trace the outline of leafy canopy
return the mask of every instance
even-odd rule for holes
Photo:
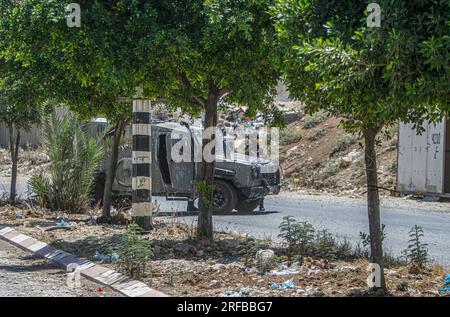
[[[176,1],[172,0],[155,4],[153,8],[144,5],[141,14],[143,18],[141,26],[130,32],[142,32],[146,34],[137,45],[136,49],[140,58],[140,77],[148,93],[159,95],[171,104],[180,106],[184,109],[193,112],[202,110],[211,94],[222,96],[226,95],[225,102],[233,102],[249,106],[253,109],[265,107],[271,99],[279,76],[276,66],[278,54],[275,29],[269,11],[269,4],[274,1],[252,0],[206,0]],[[149,59],[148,56],[157,56]]]
[[[134,94],[135,84],[132,71],[127,71],[134,55],[129,52],[128,43],[133,40],[127,36],[126,25],[120,21],[127,19],[128,10],[122,10],[117,5],[123,1],[80,1],[82,24],[80,28],[68,28],[66,17],[66,3],[55,1],[25,0],[20,2],[12,1],[2,1],[1,30],[2,39],[0,53],[4,59],[13,60],[19,63],[41,81],[46,95],[68,105],[81,116],[87,118],[99,115],[103,115],[114,121],[131,113],[129,102],[125,102],[123,97],[130,97]]]
[[[435,120],[449,110],[448,102],[449,92],[449,49],[448,18],[445,14],[449,9],[449,1],[425,1],[421,0],[403,1],[388,0],[378,1],[382,9],[381,28],[368,28],[366,24],[367,12],[367,1],[280,0],[273,8],[273,12],[277,17],[277,29],[280,38],[287,50],[284,66],[290,95],[304,102],[311,113],[322,108],[331,114],[345,117],[345,125],[348,129],[360,131],[369,128],[378,129],[383,126],[395,123],[398,119],[420,123],[425,118]]]
[[[0,60],[3,66],[3,70],[0,74],[0,122],[4,122],[17,128],[28,130],[33,123],[38,123],[42,109],[43,101],[39,92],[40,87],[38,82],[27,73],[18,67],[13,63],[9,63]]]

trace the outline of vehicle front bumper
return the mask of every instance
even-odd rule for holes
[[[252,200],[262,198],[267,195],[276,195],[280,192],[281,186],[282,185],[274,185],[270,186],[259,186],[253,187],[241,188],[241,192],[247,197],[245,198]]]

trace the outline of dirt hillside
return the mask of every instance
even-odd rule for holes
[[[345,132],[339,125],[340,119],[327,117],[324,113],[317,113],[311,116],[307,115],[299,120],[288,125],[280,134],[281,151],[280,155],[281,165],[283,169],[287,190],[315,190],[340,194],[353,195],[359,195],[365,193],[365,176],[363,140],[354,135]],[[397,164],[397,138],[396,127],[380,134],[377,148],[378,158],[379,186],[388,189],[395,189]],[[389,190],[384,192],[389,195]]]

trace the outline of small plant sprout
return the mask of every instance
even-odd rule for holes
[[[422,227],[416,224],[409,232],[409,244],[406,250],[406,255],[411,264],[415,265],[422,268],[429,262],[428,253],[428,244],[421,242],[424,236],[424,232]]]

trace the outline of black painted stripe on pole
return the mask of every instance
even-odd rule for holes
[[[132,151],[133,162],[132,169],[132,187],[133,185],[132,198],[133,220],[146,231],[152,227],[151,218],[152,206],[151,199],[152,195],[151,188],[151,130],[151,126],[150,101],[139,99],[133,99],[133,118],[132,122],[133,126],[133,133],[132,140],[133,144]]]
[[[133,115],[133,124],[150,124],[150,113],[146,112],[134,112]]]
[[[142,203],[149,202],[151,195],[151,191],[149,190],[144,189],[140,189],[138,190],[134,190],[132,193],[132,199],[133,203]]]
[[[148,152],[150,152],[150,136],[146,135],[133,135],[132,140],[133,138],[133,151]]]
[[[138,177],[151,177],[150,172],[151,165],[146,163],[133,163],[132,168],[132,176],[133,178]]]

